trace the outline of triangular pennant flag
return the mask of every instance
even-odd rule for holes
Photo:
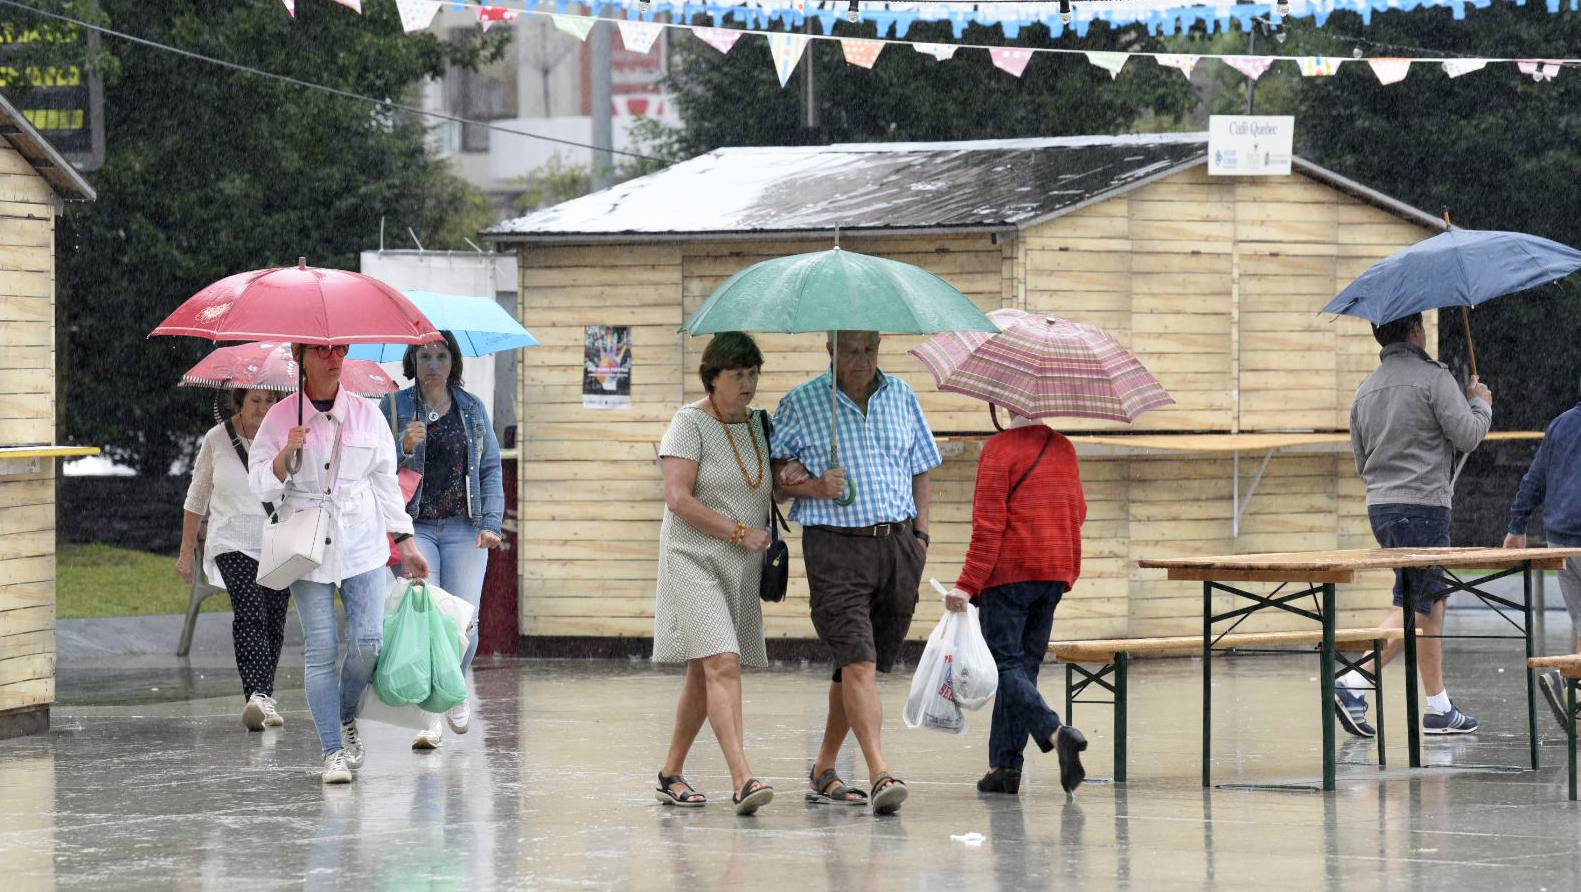
[[[797,67],[809,38],[803,34],[779,32],[769,34],[769,45],[781,88],[786,85],[791,74]]]
[[[585,41],[597,21],[592,17],[552,14],[553,25],[559,30],[572,36],[581,41]]]
[[[929,55],[940,61],[950,60],[955,54],[959,45],[931,43],[917,43],[911,45],[915,51]]]
[[[362,0],[336,0],[334,1],[353,10],[360,14],[363,12],[362,7]]]
[[[870,39],[848,38],[841,38],[840,42],[846,63],[868,69],[872,68],[884,46],[884,41]]]
[[[1032,51],[1027,49],[1004,47],[992,47],[989,52],[994,66],[1019,78],[1024,71],[1032,56]]]
[[[1129,57],[1129,53],[1106,51],[1087,51],[1086,55],[1090,63],[1109,72],[1112,79],[1117,77]]]
[[[1200,59],[1200,55],[1180,54],[1162,54],[1154,57],[1160,65],[1175,68],[1183,72],[1186,77],[1190,78],[1196,65]]]
[[[1450,78],[1455,78],[1484,69],[1489,62],[1484,59],[1449,59],[1442,63],[1443,69]]]
[[[1298,65],[1303,76],[1308,77],[1325,77],[1335,75],[1341,63],[1346,60],[1333,57],[1311,56],[1297,58]]]
[[[616,22],[624,48],[632,53],[647,54],[651,50],[658,37],[663,33],[664,27],[661,23],[630,20],[623,20]]]
[[[1263,56],[1234,55],[1220,57],[1223,62],[1253,80],[1257,80],[1271,65],[1275,61],[1275,57]]]
[[[295,6],[296,0],[282,0],[290,15],[294,18],[296,13],[296,9]]]
[[[705,27],[694,27],[691,33],[724,55],[728,53],[744,32],[739,30]]]
[[[404,31],[409,33],[427,28],[442,5],[442,0],[396,0],[398,10]]]
[[[1412,60],[1405,58],[1375,58],[1367,60],[1380,83],[1386,85],[1395,84],[1405,79],[1409,73]]]
[[[1519,70],[1537,82],[1550,81],[1556,78],[1561,67],[1561,63],[1551,60],[1522,60],[1517,63]]]

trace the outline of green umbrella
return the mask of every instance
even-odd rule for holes
[[[717,289],[681,330],[695,336],[730,331],[793,333],[855,331],[913,334],[932,334],[945,331],[976,331],[996,333],[1000,330],[965,294],[933,274],[916,266],[884,258],[844,251],[837,246],[831,250],[783,257],[760,262],[734,275]],[[838,419],[832,419],[831,467],[838,466]],[[837,413],[837,385],[831,361],[831,413]],[[836,503],[848,506],[855,498],[854,480],[847,496]]]

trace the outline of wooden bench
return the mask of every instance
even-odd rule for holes
[[[1128,689],[1129,662],[1132,655],[1202,655],[1205,640],[1199,635],[1185,636],[1050,642],[1048,652],[1066,667],[1066,722],[1073,722],[1076,703],[1100,703],[1113,705],[1114,782],[1126,782]],[[1335,630],[1336,677],[1354,669],[1370,682],[1375,695],[1378,757],[1380,766],[1385,765],[1383,700],[1381,678],[1361,666],[1383,647],[1383,641],[1403,638],[1403,630],[1391,628],[1353,628]],[[1291,648],[1322,647],[1323,631],[1316,629],[1308,631],[1252,633],[1231,633],[1215,636],[1211,649],[1247,653],[1304,653]],[[1093,684],[1112,695],[1112,700],[1078,699]],[[1204,701],[1204,722],[1211,722],[1211,701]],[[1341,654],[1357,652],[1361,655],[1351,658]]]
[[[1534,670],[1557,669],[1565,681],[1566,695],[1566,711],[1568,718],[1566,725],[1568,748],[1568,791],[1571,802],[1577,800],[1577,732],[1576,711],[1577,689],[1581,682],[1581,654],[1527,658],[1528,668]]]

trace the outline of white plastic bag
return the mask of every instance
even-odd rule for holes
[[[956,734],[964,734],[968,726],[954,692],[954,655],[951,651],[953,640],[952,613],[946,613],[930,634],[928,641],[917,668],[903,713],[903,720],[908,728],[923,728]]]
[[[436,714],[425,711],[416,705],[395,707],[385,703],[379,698],[370,683],[360,699],[357,713],[358,719],[386,724],[416,730],[423,730],[430,726]],[[475,611],[471,604],[431,583],[426,586],[432,603],[454,622],[459,632],[463,654],[468,644]],[[385,610],[386,616],[397,611],[410,585],[407,579],[391,575],[388,589]]]

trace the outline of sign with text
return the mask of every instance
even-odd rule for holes
[[[1249,176],[1285,176],[1291,173],[1294,120],[1293,116],[1229,116],[1215,115],[1210,117],[1208,156],[1210,175]]]

